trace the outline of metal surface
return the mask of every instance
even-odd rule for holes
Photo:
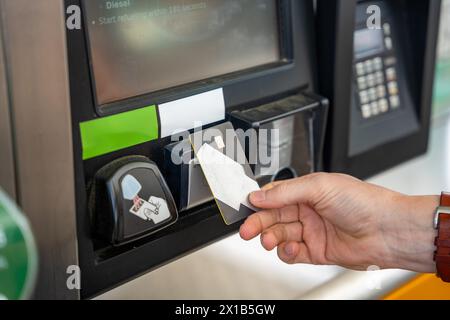
[[[435,229],[438,229],[439,223],[439,218],[440,214],[443,214],[450,215],[450,207],[438,207],[436,210],[434,217],[433,225]]]
[[[2,14],[1,1],[0,4],[0,185],[13,200],[16,196],[15,178],[14,173],[15,172],[14,165],[13,148],[11,126],[11,118],[9,106],[9,99],[7,83],[6,66],[6,62],[4,56],[2,18]]]
[[[3,18],[3,30],[6,59],[9,63],[7,69],[15,146],[18,199],[19,204],[31,222],[33,231],[36,237],[40,256],[40,267],[35,297],[41,299],[74,299],[79,297],[79,293],[68,289],[66,283],[68,275],[66,271],[69,266],[77,264],[77,251],[74,188],[74,173],[69,87],[66,42],[64,5],[62,0],[43,0],[39,1],[19,0],[0,0]]]
[[[209,201],[213,201],[213,197],[206,180],[200,165],[196,157],[189,161],[188,174],[187,206],[187,210],[203,204]]]

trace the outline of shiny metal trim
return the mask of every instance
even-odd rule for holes
[[[4,56],[2,18],[2,11],[3,13],[0,2],[0,165],[0,186],[12,199],[16,198],[15,174],[14,161],[14,155],[12,137],[11,118],[9,102],[9,97],[7,84],[6,65],[5,57]]]
[[[439,220],[440,214],[443,214],[450,215],[450,207],[446,207],[440,206],[435,211],[433,222],[434,229],[438,229],[439,225]]]
[[[40,299],[79,299],[79,292],[68,290],[66,282],[69,275],[65,272],[70,265],[78,265],[77,247],[75,189],[68,66],[64,0],[0,0],[3,18],[5,53],[8,62],[7,69],[15,147],[18,202],[31,222],[33,231],[37,240],[40,267],[37,286],[34,297]]]

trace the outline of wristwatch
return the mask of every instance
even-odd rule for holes
[[[440,206],[436,210],[434,221],[434,226],[438,231],[438,235],[435,240],[436,250],[434,255],[434,259],[436,263],[437,269],[437,276],[446,282],[450,282],[450,193],[446,193],[442,192],[440,200]]]

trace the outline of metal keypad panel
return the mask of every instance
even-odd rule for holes
[[[396,59],[394,56],[382,56],[380,55],[371,57],[367,59],[359,61],[355,64],[356,83],[357,93],[361,114],[364,119],[369,119],[400,108],[399,88],[397,80]],[[385,49],[390,52],[393,49],[390,24],[386,23],[383,26],[385,38]]]

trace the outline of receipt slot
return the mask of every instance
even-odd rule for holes
[[[114,162],[104,167],[96,174],[94,184],[91,191],[91,199],[94,230],[97,235],[114,245],[118,245],[147,236],[164,228],[174,223],[179,216],[172,196],[163,177],[155,164],[144,157],[128,157]]]
[[[322,150],[325,134],[326,119],[328,111],[328,99],[312,94],[297,94],[286,98],[243,110],[237,109],[229,112],[228,117],[238,131],[239,138],[246,151],[246,155],[250,162],[255,175],[260,182],[265,182],[290,179],[320,170],[321,166]]]

